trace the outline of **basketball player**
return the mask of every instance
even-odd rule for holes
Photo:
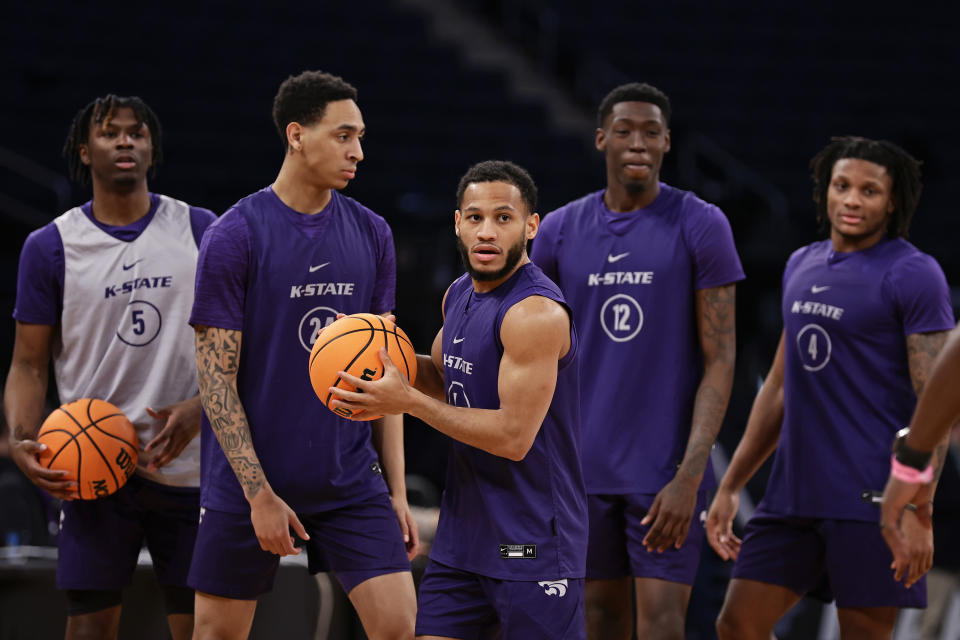
[[[878,528],[879,508],[860,496],[880,489],[886,480],[894,434],[906,424],[933,362],[953,324],[948,287],[939,265],[904,239],[921,190],[919,163],[902,149],[888,142],[847,136],[833,139],[811,162],[819,223],[829,230],[829,238],[798,249],[788,260],[783,277],[783,331],[771,370],[754,403],[746,429],[712,503],[707,522],[709,542],[723,558],[737,558],[717,627],[721,639],[769,638],[777,620],[805,594],[836,601],[843,638],[890,638],[899,607],[925,607],[925,585],[919,582],[910,589],[896,582],[887,569],[891,560]],[[776,455],[764,498],[748,524],[742,546],[731,530],[739,491],[776,447]],[[914,548],[913,560],[928,567],[932,556],[932,535],[911,512],[903,518]],[[943,463],[945,446],[938,451],[938,465]]]
[[[212,213],[148,191],[147,176],[161,163],[161,126],[152,110],[140,98],[109,95],[91,102],[75,115],[64,149],[73,180],[93,183],[93,200],[70,210],[30,235],[21,252],[15,317],[17,321],[14,351],[5,391],[6,416],[12,429],[11,455],[35,484],[62,499],[57,584],[68,593],[67,638],[115,638],[118,630],[122,587],[129,583],[145,540],[164,594],[171,632],[175,640],[191,637],[194,596],[186,581],[199,514],[200,413],[189,316],[200,237],[215,217]],[[33,441],[43,418],[49,363],[52,357],[59,399],[65,403],[89,396],[107,400],[124,412],[137,428],[141,448],[137,472],[116,494],[93,501],[78,501],[78,483],[64,479],[65,472],[43,469],[36,456],[46,447]]]
[[[700,515],[706,508],[705,493],[715,482],[708,458],[723,419],[732,386],[735,354],[734,309],[735,282],[744,277],[727,219],[718,208],[658,180],[664,155],[670,150],[670,101],[661,91],[647,84],[627,84],[613,89],[600,104],[594,142],[606,161],[607,186],[546,215],[531,257],[560,287],[574,312],[574,321],[583,339],[583,370],[582,399],[585,433],[583,463],[591,518],[586,591],[588,638],[629,638],[633,636],[631,590],[635,591],[636,633],[640,638],[683,638],[686,611],[704,537]]]
[[[363,155],[360,143],[365,131],[354,88],[337,76],[309,70],[284,81],[274,100],[273,117],[286,151],[276,182],[238,202],[211,226],[201,248],[193,313],[201,394],[209,426],[203,427],[202,515],[189,583],[197,589],[197,635],[201,638],[247,638],[259,595],[271,589],[280,556],[299,553],[289,529],[306,542],[311,572],[332,571],[350,597],[370,639],[413,637],[416,601],[408,557],[416,554],[417,534],[405,495],[401,416],[394,415],[373,423],[374,450],[369,423],[353,424],[326,409],[313,392],[308,375],[308,356],[319,329],[333,321],[338,313],[390,313],[395,295],[395,257],[391,231],[385,220],[340,192],[354,177]]]
[[[453,439],[438,529],[420,588],[417,637],[472,639],[495,636],[507,639],[585,638],[583,583],[586,546],[586,504],[579,457],[578,347],[569,311],[558,289],[527,257],[526,245],[537,233],[536,188],[527,171],[509,162],[489,161],[472,166],[459,182],[455,218],[456,241],[467,272],[449,287],[443,301],[444,323],[433,344],[430,356],[419,355],[416,388],[412,388],[381,349],[385,376],[374,383],[344,376],[363,393],[334,389],[333,406],[387,413],[408,412]]]
[[[929,525],[935,486],[930,481],[932,467],[931,462],[938,442],[948,438],[952,427],[960,420],[960,394],[955,393],[956,382],[960,377],[960,330],[954,330],[938,356],[920,395],[907,435],[898,438],[894,447],[895,461],[891,461],[891,473],[882,497],[881,518],[881,532],[894,557],[893,567],[896,581],[906,577],[907,584],[914,582],[925,570],[925,564],[919,562],[911,555],[910,543],[900,526],[907,505],[912,503],[922,522]]]

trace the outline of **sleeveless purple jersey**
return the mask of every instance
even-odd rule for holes
[[[295,510],[302,513],[318,512],[354,502],[386,490],[371,442],[369,424],[348,422],[329,411],[314,394],[308,375],[308,358],[318,330],[333,321],[337,313],[386,312],[393,307],[395,263],[391,231],[383,219],[355,201],[334,191],[327,208],[311,217],[288,208],[269,187],[240,200],[207,230],[200,250],[195,301],[190,323],[243,331],[237,388],[249,422],[253,445],[272,488]],[[244,513],[250,509],[233,471],[204,416],[201,505],[217,510]]]
[[[490,577],[509,580],[547,580],[584,577],[587,536],[586,498],[580,464],[579,377],[577,337],[571,326],[571,350],[559,361],[558,378],[552,402],[530,451],[522,461],[512,461],[453,440],[438,529],[431,553],[431,559],[452,567]],[[464,275],[452,284],[446,297],[443,336],[444,383],[450,405],[488,409],[499,409],[498,377],[503,348],[499,335],[503,317],[512,306],[530,296],[544,296],[567,307],[557,287],[534,264],[525,265],[492,292],[475,293],[470,276]]]
[[[571,308],[582,343],[582,415],[584,431],[583,466],[589,494],[657,493],[675,474],[688,442],[695,393],[703,371],[695,314],[695,291],[736,282],[744,278],[729,224],[722,211],[689,193],[661,183],[658,198],[645,209],[620,214],[609,211],[603,200],[603,191],[594,192],[545,216],[530,256],[560,287]],[[712,467],[708,465],[702,486],[710,489],[715,483]]]
[[[878,506],[861,502],[861,490],[882,490],[889,474],[889,461],[895,432],[908,424],[916,401],[908,366],[906,337],[911,334],[950,330],[954,326],[947,283],[937,262],[902,239],[884,240],[869,249],[848,253],[835,252],[829,239],[800,248],[790,257],[784,273],[782,309],[785,335],[784,416],[779,443],[762,508],[774,514],[858,520],[876,522],[879,516]]]

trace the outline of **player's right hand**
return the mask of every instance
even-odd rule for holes
[[[251,520],[260,545],[263,550],[282,556],[299,554],[302,550],[294,546],[294,539],[290,534],[290,528],[303,540],[308,540],[309,536],[293,510],[278,496],[267,486],[262,488],[250,501],[251,509]]]
[[[48,469],[41,465],[38,458],[39,454],[47,448],[46,444],[41,444],[33,440],[26,439],[22,440],[11,440],[10,447],[10,456],[25,475],[35,484],[57,498],[64,500],[72,500],[79,497],[79,486],[77,482],[66,478],[69,474],[64,470],[56,470]]]
[[[732,492],[719,488],[709,509],[705,524],[707,539],[710,545],[723,560],[736,560],[742,544],[741,540],[733,533],[732,525],[739,508],[739,493]]]

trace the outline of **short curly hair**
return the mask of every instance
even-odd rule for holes
[[[616,87],[609,92],[600,103],[597,115],[597,126],[603,129],[606,118],[611,114],[615,104],[625,102],[645,102],[658,106],[663,116],[665,123],[669,126],[672,114],[669,97],[659,89],[646,83],[628,83]]]
[[[305,71],[283,81],[274,99],[272,113],[274,122],[286,151],[288,144],[286,134],[286,126],[293,121],[308,127],[323,118],[328,103],[343,100],[357,101],[357,89],[338,76],[319,71]]]
[[[535,213],[537,204],[537,186],[528,172],[517,164],[508,161],[488,160],[476,164],[470,167],[460,180],[456,191],[457,208],[461,206],[465,191],[470,184],[488,182],[504,182],[515,186],[519,190],[522,199],[528,208],[527,214]]]

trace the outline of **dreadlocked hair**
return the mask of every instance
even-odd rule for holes
[[[813,182],[813,200],[816,206],[816,219],[822,232],[829,228],[829,219],[827,213],[827,193],[832,177],[833,168],[837,161],[848,158],[865,160],[884,167],[891,178],[894,209],[890,216],[887,228],[887,235],[892,238],[907,237],[911,219],[917,207],[922,189],[921,172],[921,162],[897,145],[885,140],[875,140],[854,136],[832,137],[830,143],[813,158],[810,164]]]
[[[162,128],[156,114],[142,99],[136,96],[119,96],[109,93],[107,96],[93,100],[77,112],[71,124],[62,152],[67,161],[71,179],[80,184],[88,184],[90,180],[90,168],[80,160],[80,147],[89,143],[90,127],[93,122],[102,127],[106,126],[120,108],[131,108],[138,124],[145,124],[150,132],[152,149],[150,177],[155,176],[158,167],[162,160]]]

